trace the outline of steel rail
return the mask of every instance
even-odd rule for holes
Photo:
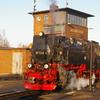
[[[21,90],[23,91],[18,91],[10,92],[2,94],[0,94],[0,100],[6,100],[9,99],[7,100],[11,99],[9,100],[13,99],[20,98],[33,95],[40,94],[42,92],[31,90]]]

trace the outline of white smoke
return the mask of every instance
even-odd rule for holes
[[[51,23],[52,24],[51,29],[51,33],[54,33],[54,26],[52,26],[56,24],[55,19],[56,19],[55,14],[56,6],[57,0],[49,0],[51,3],[50,7],[50,11]]]
[[[56,4],[57,2],[57,0],[49,0],[52,4]]]
[[[54,25],[55,27],[58,22],[59,24],[59,26],[64,29],[62,29],[63,31],[62,31],[61,35],[64,36],[66,35],[62,33],[65,33],[63,32],[65,30],[64,27],[63,22],[64,24],[64,19],[62,20],[59,19],[63,18],[63,12],[59,12],[58,8],[60,8],[55,4],[57,4],[57,0],[48,0],[51,2],[50,11],[51,22],[52,26],[51,29],[51,33],[54,33],[55,32]]]
[[[69,82],[69,84],[66,88],[67,90],[71,90],[74,91],[72,90],[76,88],[78,90],[84,89],[85,87],[89,86],[89,79],[83,78],[84,77],[80,78],[76,78],[76,74],[71,71],[70,70],[69,77],[70,78],[71,78]],[[95,74],[93,74],[92,79],[92,85],[95,81]]]
[[[76,74],[74,72],[70,71],[69,72],[68,77],[69,85],[65,88],[68,90],[73,90],[75,88],[76,78]]]
[[[82,78],[78,78],[75,84],[75,88],[76,86],[77,90],[81,90],[82,89],[89,85],[89,79]]]

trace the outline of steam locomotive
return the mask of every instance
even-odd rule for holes
[[[35,35],[33,41],[33,45],[31,51],[31,60],[29,64],[28,63],[28,68],[27,72],[24,73],[25,78],[24,87],[29,89],[36,90],[53,90],[57,88],[58,87],[63,88],[67,85],[69,84],[69,80],[70,80],[69,76],[69,72],[73,72],[75,73],[77,78],[82,77],[87,78],[91,77],[89,76],[90,72],[90,67],[92,67],[92,74],[96,75],[95,76],[95,80],[96,80],[100,79],[100,62],[99,51],[100,53],[99,47],[99,43],[94,41],[85,41],[77,40],[76,38],[72,37],[73,38],[68,38],[64,36],[59,36],[52,34],[44,34],[44,32],[40,32],[39,35]],[[92,65],[94,66],[90,66],[90,60],[92,56]],[[91,52],[91,48],[92,50],[92,55]]]

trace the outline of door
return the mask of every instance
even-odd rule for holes
[[[18,52],[14,52],[13,54],[12,65],[12,73],[15,74],[21,74],[22,72],[22,53]]]

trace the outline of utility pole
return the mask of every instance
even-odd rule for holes
[[[93,61],[93,42],[91,40],[90,45],[90,72],[89,85],[89,90],[92,91],[92,73]]]
[[[33,7],[34,5],[33,10],[33,34],[34,32],[35,28],[34,25],[35,27],[34,23],[35,25],[34,20],[34,13],[36,10],[36,0],[34,0],[34,2]]]
[[[36,8],[36,0],[34,0],[34,6],[33,11],[35,12],[36,11],[35,6]]]

